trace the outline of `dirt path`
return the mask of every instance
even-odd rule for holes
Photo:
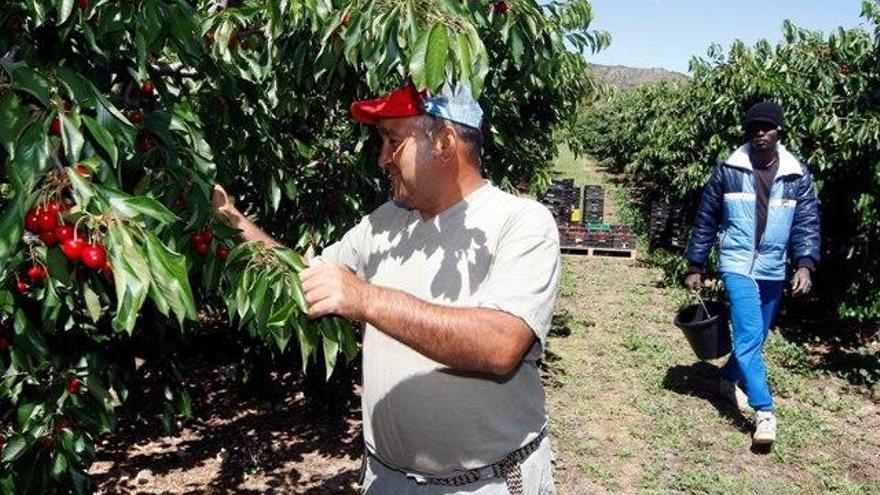
[[[718,363],[698,362],[680,332],[670,322],[685,293],[677,288],[659,288],[661,273],[634,260],[566,257],[559,308],[572,332],[568,337],[551,339],[549,349],[558,356],[552,363],[557,387],[548,389],[548,407],[559,460],[557,482],[560,493],[569,495],[602,493],[801,494],[829,493],[880,494],[880,403],[844,380],[816,370],[804,348],[788,342],[774,331],[767,345],[768,369],[780,423],[780,436],[772,451],[756,452],[750,448],[751,423],[718,395]],[[583,161],[591,178],[597,177],[592,165]],[[615,202],[611,194],[606,202]]]

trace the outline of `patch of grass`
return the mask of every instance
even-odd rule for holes
[[[595,171],[595,163],[590,159],[583,157],[577,157],[568,147],[564,145],[560,147],[558,155],[554,163],[553,172],[560,178],[573,178],[577,186],[600,184],[605,184],[604,177]]]
[[[789,494],[802,492],[797,486],[780,479],[769,479],[759,478],[749,473],[728,473],[718,469],[718,465],[710,464],[685,469],[673,475],[672,488],[693,494],[714,495],[724,495],[750,493],[773,494]]]
[[[790,463],[803,459],[805,454],[814,446],[820,446],[834,441],[834,429],[818,416],[806,408],[798,405],[791,406],[785,403],[776,405],[775,410],[779,419],[779,430],[777,440],[773,447],[772,453],[775,460],[782,463]]]
[[[807,351],[804,347],[793,342],[787,340],[777,332],[771,332],[767,340],[765,347],[765,355],[776,364],[791,371],[803,374],[815,373],[815,369]]]
[[[618,490],[620,486],[614,474],[609,470],[591,461],[580,462],[578,467],[580,471],[594,479],[607,488],[613,490]]]
[[[572,270],[567,269],[567,265],[563,267],[561,275],[559,289],[559,298],[570,298],[579,297],[581,290],[580,285],[581,281]]]
[[[620,342],[621,346],[626,350],[636,354],[648,362],[656,364],[664,364],[670,362],[671,352],[668,346],[660,341],[652,335],[636,332],[631,332],[624,335]]]

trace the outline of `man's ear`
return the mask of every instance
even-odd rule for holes
[[[447,125],[434,134],[434,156],[444,162],[448,162],[454,159],[457,140],[458,138],[454,130],[451,126]]]

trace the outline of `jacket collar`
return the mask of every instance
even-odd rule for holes
[[[779,157],[779,168],[777,173],[777,177],[789,175],[803,175],[802,167],[798,159],[792,155],[781,143],[777,144]],[[750,145],[747,143],[739,147],[725,162],[727,165],[752,171],[753,169],[748,153]]]

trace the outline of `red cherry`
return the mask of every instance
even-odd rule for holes
[[[210,228],[205,228],[201,233],[201,237],[204,243],[210,243],[213,239],[214,235],[212,229]]]
[[[498,14],[504,14],[510,9],[505,1],[498,1],[500,2],[493,3],[490,9],[494,12]]]
[[[205,255],[209,252],[209,248],[208,244],[204,243],[199,243],[195,244],[195,251],[201,255]]]
[[[45,269],[41,266],[37,265],[33,265],[32,267],[27,270],[27,275],[31,280],[33,284],[37,284],[44,280],[48,275]]]
[[[88,0],[77,0],[77,6],[82,10],[86,10],[88,7]]]
[[[61,211],[62,211],[62,205],[60,202],[56,201],[50,201],[46,204],[44,209],[56,215]]]
[[[226,260],[229,255],[230,251],[226,246],[222,245],[218,245],[215,251],[215,253],[219,259],[224,260]]]
[[[246,51],[252,48],[252,45],[250,41],[248,40],[246,40],[241,43],[241,49]]]
[[[29,285],[25,282],[19,279],[16,283],[16,288],[18,292],[24,294],[29,289]]]
[[[76,171],[82,176],[87,178],[90,177],[91,173],[89,169],[84,165],[75,165],[74,170]]]
[[[67,390],[71,395],[75,395],[79,393],[80,389],[82,383],[80,379],[76,377],[71,377],[67,385]]]
[[[142,84],[141,88],[141,92],[144,97],[152,97],[154,93],[154,87],[152,82],[148,80]]]
[[[139,124],[143,122],[144,118],[144,117],[143,113],[135,111],[128,113],[128,118],[131,123],[135,124]]]
[[[55,117],[52,121],[50,125],[50,134],[56,136],[60,136],[61,134],[62,125],[59,117]]]
[[[104,247],[99,244],[87,244],[82,249],[80,255],[80,260],[85,266],[94,271],[97,271],[102,269],[106,263],[106,255]]]
[[[341,19],[342,25],[347,26],[348,26],[350,19],[349,15],[348,14],[344,14]]]
[[[40,232],[49,233],[53,232],[55,228],[58,224],[58,211],[53,212],[48,209],[42,209],[38,215],[38,221]]]
[[[70,225],[61,225],[55,228],[54,233],[56,239],[58,243],[62,244],[69,240],[73,239],[75,232],[74,227]]]
[[[139,151],[143,152],[147,152],[151,150],[156,147],[156,143],[152,135],[147,131],[143,131],[138,134],[137,143],[137,147]]]
[[[76,422],[72,419],[68,417],[65,417],[56,423],[56,430],[71,429],[76,426]]]
[[[45,231],[38,235],[39,239],[48,247],[52,247],[57,244],[57,240],[53,231]]]
[[[11,342],[8,338],[4,337],[0,337],[0,351],[4,351],[10,348],[11,346]]]
[[[27,212],[25,219],[25,226],[27,230],[33,233],[39,233],[40,229],[39,216],[36,209],[32,209]]]
[[[73,103],[69,100],[65,98],[62,103],[62,107],[66,113],[71,111],[73,107]]]
[[[61,250],[68,259],[75,262],[80,260],[83,249],[86,247],[87,243],[85,239],[81,237],[75,237],[77,238],[72,238],[62,243]]]

